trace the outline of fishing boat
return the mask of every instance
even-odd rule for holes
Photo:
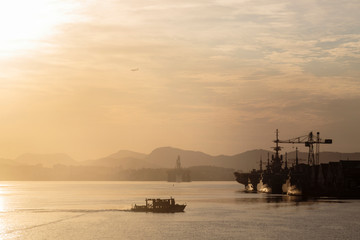
[[[183,212],[186,206],[186,204],[177,204],[175,203],[175,199],[171,197],[171,198],[167,199],[163,199],[157,198],[156,199],[152,198],[146,198],[145,201],[145,205],[139,205],[135,204],[131,209],[131,211],[138,212],[147,212],[166,213]]]

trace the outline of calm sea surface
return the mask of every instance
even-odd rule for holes
[[[78,240],[87,239],[288,239],[360,239],[360,200],[335,200],[327,199],[302,201],[298,199],[286,196],[259,194],[249,194],[242,192],[242,186],[235,182],[200,182],[182,183],[154,182],[0,182],[0,239],[33,239],[74,239]],[[178,203],[188,203],[184,213],[137,213],[125,211],[134,203],[143,204],[146,197],[169,197],[174,196]]]

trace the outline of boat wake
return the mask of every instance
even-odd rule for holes
[[[16,210],[8,211],[7,212],[23,212],[42,213],[85,213],[83,214],[90,213],[109,212],[126,212],[131,210],[129,209],[14,209]],[[7,213],[6,212],[2,212],[5,213]]]
[[[271,189],[267,184],[263,184],[262,180],[260,180],[259,184],[257,186],[258,192],[267,193],[271,193]]]

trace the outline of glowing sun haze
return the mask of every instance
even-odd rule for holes
[[[0,58],[7,56],[11,57],[15,55],[19,55],[25,51],[35,47],[42,47],[41,45],[42,41],[46,41],[45,37],[50,36],[55,33],[55,27],[67,21],[70,21],[71,17],[67,12],[74,9],[75,5],[70,2],[62,1],[34,0],[30,1],[22,0],[12,0],[10,1],[1,1],[0,6],[0,30],[1,28],[0,49],[1,53]]]
[[[15,157],[25,152],[42,153],[65,152],[79,159],[96,158],[122,149],[126,149],[147,153],[157,147],[169,146],[202,151],[211,154],[233,154],[257,148],[269,149],[276,128],[280,128],[280,138],[286,139],[303,135],[312,130],[321,132],[322,137],[333,138],[335,143],[325,150],[351,152],[359,151],[360,93],[360,1],[284,1],[278,0],[250,1],[215,0],[211,1],[135,0],[131,1],[13,0],[0,2],[0,157]]]

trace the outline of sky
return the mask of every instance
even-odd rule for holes
[[[157,0],[81,0],[13,0],[0,2],[0,158],[14,158],[24,153],[66,153],[78,160],[98,158],[123,149],[147,153],[158,147],[168,146],[205,152],[212,155],[231,155],[254,149],[272,149],[276,128],[283,140],[305,135],[312,131],[319,131],[322,138],[332,138],[334,144],[320,147],[324,151],[360,152],[360,136],[360,4],[359,0],[315,0],[293,1],[271,0],[204,0],[193,1]],[[284,146],[293,151],[294,145]]]

